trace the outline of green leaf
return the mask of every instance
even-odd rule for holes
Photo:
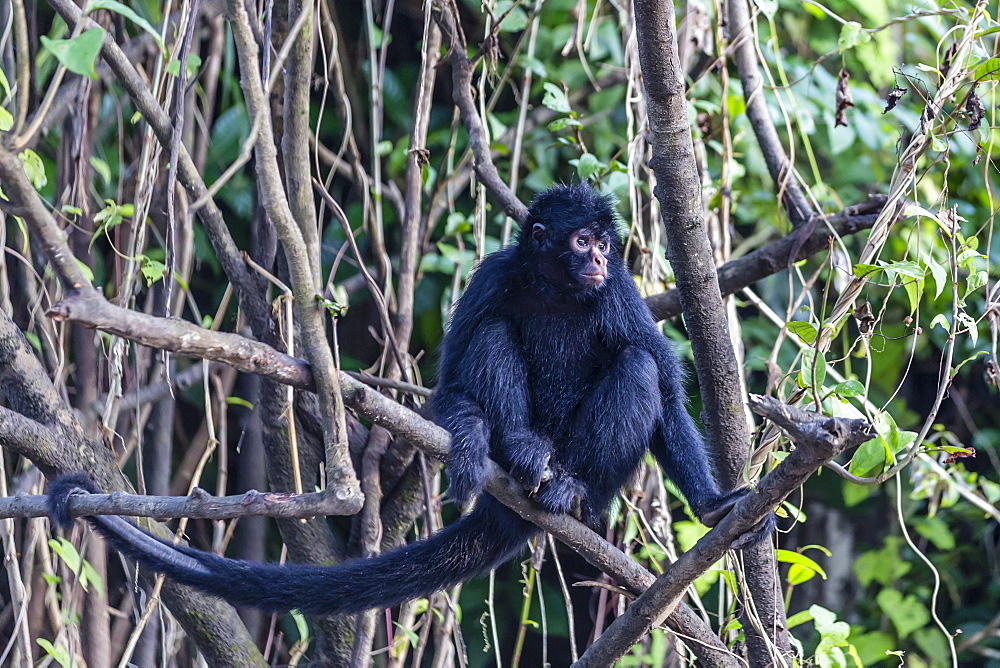
[[[870,264],[858,263],[853,266],[852,271],[855,276],[861,278],[867,277],[869,275],[883,270],[882,267]]]
[[[809,610],[803,610],[792,615],[787,618],[787,628],[790,629],[807,622],[814,620]]]
[[[582,127],[582,124],[574,118],[567,116],[555,120],[548,124],[547,129],[552,132],[556,132],[568,127]]]
[[[186,62],[187,77],[192,77],[201,66],[202,62],[201,58],[197,54],[189,53]],[[172,59],[168,64],[166,69],[167,73],[175,77],[179,77],[180,67],[180,63],[179,59]]]
[[[930,276],[934,286],[934,299],[938,298],[948,283],[948,271],[930,255],[924,254],[924,265],[929,269]]]
[[[852,21],[843,24],[838,41],[838,47],[842,52],[860,44],[870,41],[872,37],[870,33],[864,31],[860,23]]]
[[[138,256],[140,264],[140,270],[146,280],[148,287],[163,278],[166,268],[163,262],[152,259],[145,255]]]
[[[826,376],[826,364],[824,355],[812,349],[803,352],[801,365],[797,380],[799,387],[805,388],[810,387],[821,388]]]
[[[775,550],[775,555],[778,562],[791,564],[787,577],[788,584],[795,585],[803,583],[811,579],[818,574],[823,580],[827,579],[827,575],[821,566],[813,560],[798,552],[780,549]]]
[[[499,28],[501,32],[518,32],[522,31],[527,27],[528,21],[528,15],[522,7],[514,7],[500,24]],[[494,12],[497,16],[501,16],[510,9],[513,4],[513,0],[503,0],[497,3]]]
[[[925,282],[923,279],[917,279],[915,280],[907,280],[903,282],[903,286],[908,298],[910,309],[909,314],[914,313],[919,303],[920,298],[922,294]]]
[[[597,157],[590,153],[584,153],[576,162],[577,173],[581,180],[587,180],[607,169],[607,165],[598,160]]]
[[[26,149],[19,154],[19,159],[22,161],[25,172],[35,189],[39,190],[47,184],[47,178],[43,162],[39,155],[30,149]]]
[[[950,551],[954,549],[956,545],[955,538],[945,521],[939,517],[924,517],[917,519],[915,526],[917,532],[926,538],[936,546],[939,550],[946,551]]]
[[[838,384],[834,388],[834,392],[844,397],[849,397],[860,396],[864,394],[864,385],[857,380],[852,379]]]
[[[930,622],[930,615],[925,605],[915,596],[911,594],[905,597],[897,590],[886,588],[879,592],[876,599],[884,614],[889,617],[896,629],[900,639],[905,638],[914,631],[923,627]]]
[[[51,642],[44,638],[37,638],[36,643],[45,650],[46,653],[50,656],[58,663],[65,668],[67,668],[72,665],[72,660],[66,648],[61,645],[57,646],[53,646]]]
[[[864,443],[858,448],[853,457],[848,468],[849,472],[860,477],[873,477],[883,472],[886,463],[889,459],[889,453],[883,439],[875,438]]]
[[[950,332],[950,324],[945,314],[940,313],[934,317],[930,323],[929,328],[932,329],[936,326],[940,326],[945,332]]]
[[[901,558],[899,551],[903,538],[896,536],[885,538],[883,549],[866,551],[856,559],[853,565],[854,572],[862,586],[866,587],[873,582],[888,586],[894,583],[908,573],[912,567],[911,563]]]
[[[812,345],[816,339],[817,333],[816,327],[807,321],[790,321],[785,324],[787,330],[796,336],[802,341],[808,345]]]
[[[100,9],[105,9],[117,13],[133,22],[144,31],[151,35],[161,52],[165,53],[165,48],[159,33],[153,27],[149,22],[140,16],[133,10],[125,5],[115,0],[90,0],[86,7],[87,14]]]
[[[971,293],[976,290],[985,285],[987,281],[987,272],[984,270],[980,270],[969,274],[966,280],[967,284],[963,299],[967,297]]]
[[[760,10],[769,20],[773,19],[778,9],[778,4],[777,0],[754,0],[754,2]]]
[[[543,86],[545,93],[543,97],[542,104],[548,108],[560,113],[570,113],[572,110],[565,92],[558,86],[547,81]]]
[[[48,544],[73,573],[79,573],[82,560],[75,546],[69,541],[62,537],[49,539]]]
[[[969,248],[960,252],[956,259],[959,266],[965,267],[971,269],[974,267],[975,259],[980,258],[985,259],[984,255],[980,253],[974,248]]]
[[[2,67],[0,67],[0,89],[2,89],[4,97],[10,94],[10,89],[9,82],[4,72]]]
[[[10,130],[14,124],[14,119],[11,113],[2,107],[0,107],[0,132],[5,132]]]
[[[103,580],[94,568],[89,561],[84,560],[82,563],[82,569],[80,575],[80,580],[81,584],[85,590],[89,590],[89,586],[93,586],[102,596],[104,591]]]
[[[78,258],[73,257],[77,265],[81,270],[92,286],[93,282],[94,284],[95,277],[92,270],[88,265]]]
[[[112,175],[110,167],[107,162],[95,156],[91,156],[89,160],[91,166],[94,170],[102,179],[105,185],[110,185],[112,180]]]
[[[920,279],[924,277],[926,270],[914,261],[901,261],[897,262],[884,264],[881,266],[884,270],[893,272],[916,279]]]
[[[245,399],[238,397],[227,397],[225,401],[227,405],[244,407],[253,411],[254,405]]]
[[[974,74],[974,79],[978,82],[989,80],[1000,80],[1000,58],[993,57],[984,61],[976,67]]]
[[[68,71],[96,80],[97,76],[95,68],[96,59],[102,45],[105,31],[99,27],[94,27],[85,31],[74,38],[65,40],[55,40],[43,35],[40,39],[44,48],[52,54]]]

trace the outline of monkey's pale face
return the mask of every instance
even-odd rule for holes
[[[611,248],[610,240],[590,229],[583,228],[576,231],[569,236],[568,243],[571,253],[569,261],[569,273],[582,288],[589,290],[601,286],[607,278],[608,266],[608,254]]]

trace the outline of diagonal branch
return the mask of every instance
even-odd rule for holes
[[[784,149],[771,118],[763,92],[762,79],[759,72],[756,50],[756,40],[750,25],[747,0],[726,0],[727,27],[733,55],[742,85],[746,106],[746,112],[765,160],[769,172],[777,190],[779,199],[785,207],[793,226],[797,227],[810,219],[815,212],[803,192],[796,178],[794,167]]]
[[[478,179],[501,203],[506,214],[518,222],[523,222],[527,215],[527,209],[500,176],[494,164],[487,136],[474,101],[472,81],[474,64],[467,55],[465,40],[455,16],[457,9],[452,0],[435,0],[433,9],[435,18],[441,30],[444,43],[450,55],[453,75],[453,98],[469,136],[470,147],[474,157],[474,166]]]
[[[871,228],[887,201],[885,195],[870,195],[868,199],[830,216],[826,225],[819,221],[817,225],[805,225],[763,247],[722,265],[717,270],[719,286],[722,295],[727,296],[762,279],[786,269],[793,264],[829,248],[829,240],[833,235],[846,236]],[[649,297],[645,300],[657,321],[681,314],[681,304],[677,290],[669,290]]]
[[[705,409],[702,413],[720,487],[730,491],[742,483],[750,436],[743,403],[740,369],[732,342],[704,218],[701,186],[696,163],[689,119],[685,83],[678,56],[673,0],[634,0],[637,45],[647,103],[651,165],[656,177],[655,194],[660,203],[667,240],[667,255],[675,274],[683,313],[690,337],[697,376]],[[756,608],[761,624],[752,624],[744,617],[749,663],[764,666],[774,653],[790,657],[791,650],[773,555],[769,544],[761,542],[744,548],[743,555],[747,563],[745,588]]]
[[[291,278],[296,318],[307,357],[311,363],[318,392],[326,458],[326,488],[336,493],[354,496],[358,505],[363,501],[348,451],[346,425],[339,384],[339,374],[326,335],[324,311],[318,299],[322,292],[319,275],[314,272],[313,262],[301,230],[292,215],[279,170],[270,114],[258,66],[259,50],[251,29],[246,6],[238,0],[228,0],[226,14],[232,31],[240,65],[241,85],[249,114],[255,124],[260,120],[258,133],[254,148],[258,189],[262,206],[280,238]],[[305,3],[303,11],[312,12],[312,3]]]
[[[872,425],[861,419],[831,418],[784,404],[772,397],[751,394],[750,403],[754,411],[771,420],[786,431],[795,445],[794,449],[782,463],[762,479],[756,490],[740,500],[729,514],[691,549],[684,553],[659,576],[654,584],[629,607],[585,653],[575,665],[581,668],[611,665],[675,608],[689,585],[725,555],[731,544],[776,508],[779,503],[809,478],[818,468],[844,450],[858,446],[872,437]]]
[[[220,210],[210,196],[198,170],[183,144],[179,151],[178,176],[193,202],[205,198],[206,203],[197,213],[223,270],[234,287],[242,309],[246,312],[252,328],[258,336],[271,328],[270,309],[265,298],[266,292],[261,279],[249,270],[231,235]],[[105,35],[102,47],[102,56],[161,144],[169,149],[172,137],[172,126],[169,118],[154,98],[150,89],[110,33]],[[84,15],[71,0],[49,0],[50,4],[73,30],[82,21],[81,29],[86,30],[98,25]]]

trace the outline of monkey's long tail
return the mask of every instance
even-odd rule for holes
[[[237,605],[278,612],[294,609],[313,614],[353,613],[375,608],[388,608],[415,597],[425,596],[492,569],[515,556],[538,529],[485,493],[471,513],[426,539],[373,558],[356,560],[337,566],[316,566],[300,564],[265,564],[225,558],[160,540],[124,518],[115,516],[97,516],[85,518],[121,552],[154,571]],[[81,491],[101,493],[85,475],[75,474],[58,478],[50,485],[49,502],[52,518],[64,527],[73,524],[66,505],[70,494]]]

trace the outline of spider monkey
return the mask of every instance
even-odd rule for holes
[[[540,530],[484,492],[487,456],[493,458],[518,480],[541,507],[553,513],[572,513],[593,527],[649,449],[701,519],[714,526],[747,490],[723,493],[713,479],[702,438],[686,410],[682,368],[669,343],[658,330],[623,262],[617,218],[608,199],[581,184],[556,186],[535,198],[516,243],[483,259],[459,301],[443,342],[438,386],[431,402],[436,421],[453,435],[448,467],[451,495],[463,505],[478,497],[473,511],[435,535],[376,557],[333,566],[262,564],[225,558],[159,540],[120,517],[98,516],[87,518],[117,549],[151,569],[235,604],[275,611],[295,609],[312,614],[348,613],[387,607],[440,590],[490,570],[517,555]],[[55,480],[49,492],[51,516],[64,527],[73,522],[66,505],[71,492],[99,490],[84,476],[74,475]],[[768,536],[774,522],[769,518],[738,541],[737,548]]]

